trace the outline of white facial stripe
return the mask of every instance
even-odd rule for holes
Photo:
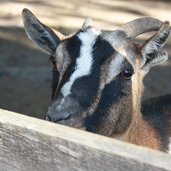
[[[72,86],[72,85],[76,79],[82,76],[84,76],[90,74],[92,64],[93,60],[92,55],[93,46],[97,37],[100,33],[100,31],[99,31],[94,28],[89,28],[91,29],[86,30],[86,32],[81,32],[78,34],[78,38],[81,40],[80,55],[77,59],[76,62],[75,70],[71,77],[70,76],[70,80],[62,87],[61,91],[64,97],[65,97],[71,93],[70,91]]]
[[[125,59],[121,54],[117,54],[111,62],[109,66],[108,74],[107,81],[106,79],[107,84],[111,82],[121,71],[123,65],[121,64],[123,63]]]

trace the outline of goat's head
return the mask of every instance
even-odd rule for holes
[[[159,38],[155,36],[145,43],[142,47],[138,47],[133,41],[136,36],[149,31],[157,30],[161,27],[162,23],[161,21],[151,18],[139,19],[127,24],[115,31],[109,31],[99,30],[91,26],[87,25],[87,22],[84,23],[82,28],[76,33],[70,36],[65,36],[58,32],[55,32],[51,29],[43,24],[28,10],[24,8],[23,13],[23,18],[26,31],[30,39],[34,41],[38,45],[47,53],[51,55],[51,59],[53,64],[53,82],[52,86],[53,90],[53,95],[54,102],[47,112],[47,119],[54,122],[58,122],[72,126],[79,127],[77,125],[82,117],[83,119],[82,113],[93,104],[96,106],[100,98],[100,92],[115,81],[113,89],[118,93],[120,92],[116,89],[122,85],[124,89],[122,92],[125,92],[128,86],[131,85],[131,77],[134,71],[134,60],[138,55],[143,56],[142,65],[146,74],[150,66],[166,59],[166,53],[160,50],[160,44],[163,45],[168,35],[162,33]],[[159,57],[160,60],[156,60],[155,56]],[[147,60],[148,62],[151,65],[147,65]],[[145,24],[147,27],[143,28]]]

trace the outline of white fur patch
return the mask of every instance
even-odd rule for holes
[[[69,80],[62,88],[62,93],[64,97],[65,97],[71,93],[70,91],[73,84],[76,79],[78,78],[89,74],[91,70],[92,62],[93,64],[93,59],[92,54],[93,46],[97,37],[100,33],[100,31],[99,31],[94,28],[90,28],[85,32],[81,32],[78,34],[78,38],[81,40],[80,55],[77,59],[76,62],[75,70],[71,76]]]
[[[121,71],[123,65],[121,64],[123,63],[125,59],[121,54],[117,54],[111,62],[109,66],[108,74],[106,82],[107,82],[107,84],[111,82]]]

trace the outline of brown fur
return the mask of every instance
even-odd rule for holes
[[[141,64],[141,58],[136,58],[134,71],[135,71],[134,77],[132,81],[132,117],[130,125],[126,131],[123,135],[121,135],[120,139],[125,140],[123,141],[129,142],[134,144],[143,146],[159,150],[161,149],[161,144],[159,136],[158,136],[156,131],[153,127],[149,125],[149,123],[144,120],[140,111],[141,103],[141,97],[143,90],[143,76],[141,75],[140,62]]]
[[[137,119],[137,123],[132,122],[127,132],[123,135],[122,136],[122,140],[138,145],[144,146],[150,148],[158,150],[160,150],[161,144],[159,137],[157,134],[157,133],[153,127],[152,127],[145,121],[141,118],[140,117],[138,121]]]

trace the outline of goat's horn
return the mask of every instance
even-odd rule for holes
[[[93,21],[91,18],[86,18],[82,26],[82,28],[87,28],[85,27],[91,26],[91,25]]]
[[[146,17],[142,18],[136,19],[127,23],[123,25],[120,29],[127,33],[127,35],[133,39],[139,35],[143,34],[144,33],[152,31],[156,31],[160,28],[163,23],[163,22],[157,19],[152,18],[148,17]]]

